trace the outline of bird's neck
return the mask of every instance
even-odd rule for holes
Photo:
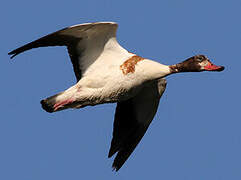
[[[181,63],[176,64],[172,65],[169,66],[170,72],[170,74],[182,72],[186,72]]]
[[[195,69],[195,67],[193,67],[193,64],[189,64],[188,61],[183,61],[183,62],[172,65],[169,66],[170,72],[170,74],[184,72],[193,72],[197,71]]]

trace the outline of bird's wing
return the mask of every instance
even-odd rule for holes
[[[39,39],[29,43],[12,51],[8,53],[12,58],[21,53],[28,50],[34,48],[50,46],[67,46],[68,51],[73,65],[74,70],[77,80],[81,79],[82,75],[96,60],[106,48],[106,44],[111,41],[107,49],[109,50],[113,50],[118,53],[122,53],[126,51],[120,46],[116,40],[116,32],[118,25],[112,22],[99,22],[95,23],[90,23],[82,24],[71,26],[45,36]]]
[[[128,100],[122,102],[118,102],[117,104],[114,123],[113,132],[113,136],[109,153],[108,157],[110,157],[117,152],[117,154],[115,158],[112,166],[114,170],[118,171],[122,166],[131,154],[144,135],[155,115],[157,110],[160,98],[164,92],[166,87],[166,79],[162,78],[145,86],[138,94],[138,95]]]

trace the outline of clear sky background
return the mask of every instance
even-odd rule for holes
[[[241,100],[240,70],[241,64],[240,48],[241,42],[241,0],[177,0],[143,1],[87,0],[75,1],[43,0],[39,1],[27,0],[6,0],[1,2],[0,11],[1,28],[0,63],[1,100],[0,107],[0,180],[58,180],[103,179],[126,180],[130,179],[197,180],[241,180],[241,120],[240,116]],[[174,64],[196,54],[206,54],[215,64],[226,66],[225,71],[213,73],[209,72],[177,74],[167,78],[168,84],[166,91],[161,100],[157,114],[143,139],[129,159],[118,173],[110,171],[113,159],[107,158],[112,136],[112,128],[115,104],[103,105],[76,110],[68,110],[50,114],[41,109],[40,100],[64,90],[71,86],[75,83],[75,78],[67,52],[64,47],[57,47],[36,49],[20,55],[11,61],[7,54],[9,51],[47,34],[71,25],[97,21],[114,21],[119,23],[118,38],[121,45],[130,51],[144,57],[152,59],[165,64]]]

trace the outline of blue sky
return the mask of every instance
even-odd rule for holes
[[[1,83],[0,158],[0,179],[9,180],[44,180],[110,179],[121,180],[129,179],[202,180],[224,180],[228,179],[237,180],[241,179],[241,124],[240,115],[241,99],[240,70],[241,62],[240,58],[241,28],[240,22],[241,12],[241,1],[236,0],[222,1],[199,0],[125,1],[104,0],[62,1],[52,0],[32,1],[28,0],[16,1],[9,0],[1,3],[0,9],[1,25],[0,79]],[[76,83],[67,51],[64,47],[57,47],[37,49],[21,54],[11,61],[7,54],[9,51],[47,34],[68,26],[81,23],[97,21],[114,21],[119,23],[118,38],[121,45],[130,51],[144,57],[153,59],[164,64],[174,64],[196,54],[206,54],[215,64],[226,66],[225,71],[216,74],[212,72],[176,74],[167,78],[168,82],[167,89],[162,99],[156,116],[143,139],[129,159],[118,173],[111,172],[112,159],[107,159],[112,133],[112,128],[115,105],[111,104],[85,108],[78,110],[68,110],[56,113],[50,114],[41,109],[40,100],[64,90]]]

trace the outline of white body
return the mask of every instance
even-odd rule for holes
[[[77,80],[76,84],[63,92],[41,101],[42,107],[48,112],[54,112],[69,108],[80,108],[89,105],[95,105],[104,103],[117,102],[115,117],[113,137],[108,157],[111,157],[114,153],[118,152],[113,164],[113,167],[117,170],[123,165],[145,133],[157,110],[159,100],[165,89],[166,85],[165,79],[160,79],[171,73],[169,66],[163,65],[154,61],[142,58],[129,52],[120,46],[116,40],[116,36],[117,24],[110,22],[101,22],[99,23],[90,23],[77,25],[69,27],[48,35],[21,47],[9,53],[15,56],[27,50],[38,47],[63,45],[67,46]]]
[[[77,25],[69,27],[48,35],[14,50],[9,53],[13,57],[25,51],[33,48],[49,46],[67,46],[77,80],[76,84],[65,91],[41,101],[42,107],[48,112],[54,112],[69,108],[79,108],[91,105],[95,105],[104,103],[117,102],[115,114],[113,136],[108,156],[110,157],[117,153],[112,166],[114,169],[119,170],[131,154],[144,135],[153,118],[157,110],[160,98],[165,90],[166,86],[166,80],[162,78],[172,73],[185,72],[200,72],[205,70],[212,71],[222,71],[225,67],[213,65],[208,58],[203,55],[194,56],[180,63],[169,66],[164,65],[151,60],[145,59],[129,52],[120,46],[116,40],[116,36],[117,24],[110,22],[101,22],[97,23],[90,23]]]
[[[81,61],[87,63],[82,65],[84,67],[88,67],[83,73],[82,78],[78,81],[76,85],[59,94],[56,98],[57,102],[65,101],[67,99],[73,99],[76,103],[68,105],[64,108],[79,108],[88,105],[94,105],[111,102],[116,102],[125,100],[135,96],[139,91],[147,82],[164,77],[170,73],[169,67],[151,60],[145,59],[139,62],[135,66],[135,72],[133,73],[124,74],[120,68],[121,65],[127,60],[136,55],[129,52],[120,46],[114,37],[113,37],[106,43],[102,51],[96,60],[91,64],[86,64],[90,62],[85,60],[90,57],[88,56],[82,57]],[[91,56],[95,56],[93,50]],[[87,52],[86,54],[88,55],[91,53]]]

